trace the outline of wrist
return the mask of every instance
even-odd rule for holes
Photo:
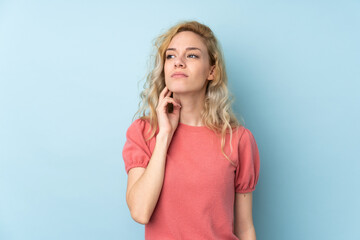
[[[159,132],[156,137],[156,141],[159,142],[157,141],[161,142],[166,143],[167,147],[168,146],[170,142],[172,137],[172,133],[165,132],[159,131]]]

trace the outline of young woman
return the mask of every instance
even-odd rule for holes
[[[138,112],[140,116],[129,127],[126,134],[127,140],[123,149],[123,157],[128,178],[126,199],[132,218],[137,222],[145,225],[145,239],[242,239],[251,240],[256,239],[252,216],[252,194],[258,181],[260,167],[259,152],[254,138],[251,132],[238,122],[232,111],[227,86],[227,77],[221,50],[215,37],[210,28],[195,21],[178,23],[156,39],[155,46],[157,51],[153,68],[148,75],[141,97],[142,101]]]

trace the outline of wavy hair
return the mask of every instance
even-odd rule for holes
[[[202,37],[207,48],[209,56],[210,66],[215,66],[214,70],[215,74],[214,79],[208,82],[206,88],[206,93],[204,107],[201,113],[201,119],[203,124],[208,128],[216,133],[221,139],[221,151],[225,157],[234,165],[235,165],[225,153],[224,149],[226,138],[226,134],[230,132],[230,148],[232,153],[232,134],[234,129],[242,125],[237,119],[232,110],[231,105],[233,101],[233,97],[228,90],[227,83],[228,82],[223,55],[219,44],[211,29],[207,26],[196,21],[183,21],[170,28],[170,29],[156,38],[154,42],[154,50],[155,54],[150,57],[150,69],[146,77],[146,81],[144,85],[144,90],[140,93],[141,100],[139,104],[139,108],[135,115],[144,120],[149,120],[151,127],[151,133],[147,140],[151,139],[155,134],[158,129],[158,121],[156,111],[156,107],[158,103],[159,96],[165,85],[164,68],[165,56],[165,52],[172,39],[177,33],[185,31],[191,31]]]

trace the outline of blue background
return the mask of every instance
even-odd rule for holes
[[[125,142],[125,133],[137,108],[141,89],[152,47],[151,42],[155,37],[180,20],[197,20],[211,27],[223,47],[229,78],[229,87],[235,97],[234,109],[253,133],[260,149],[261,165],[260,179],[254,194],[254,222],[258,239],[282,240],[325,239],[359,239],[360,191],[359,108],[360,45],[360,1],[134,1],[0,1],[0,240],[41,239],[143,239],[144,227],[131,219],[125,199],[127,177],[122,158],[122,148]]]

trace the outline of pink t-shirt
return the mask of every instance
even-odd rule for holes
[[[145,225],[145,240],[195,239],[199,240],[220,239],[238,239],[234,233],[234,208],[235,192],[242,193],[254,191],[259,177],[260,163],[258,147],[252,134],[249,130],[242,126],[233,131],[232,145],[233,149],[230,158],[237,166],[232,165],[221,152],[221,140],[215,133],[204,126],[197,127],[179,123],[168,149],[163,187],[160,196],[149,223]],[[142,167],[146,168],[155,146],[156,136],[146,142],[145,140],[148,136],[146,131],[151,127],[147,120],[136,119],[129,127],[126,134],[127,140],[123,149],[123,157],[126,172],[135,167]],[[229,133],[226,138],[225,153],[230,156]]]

